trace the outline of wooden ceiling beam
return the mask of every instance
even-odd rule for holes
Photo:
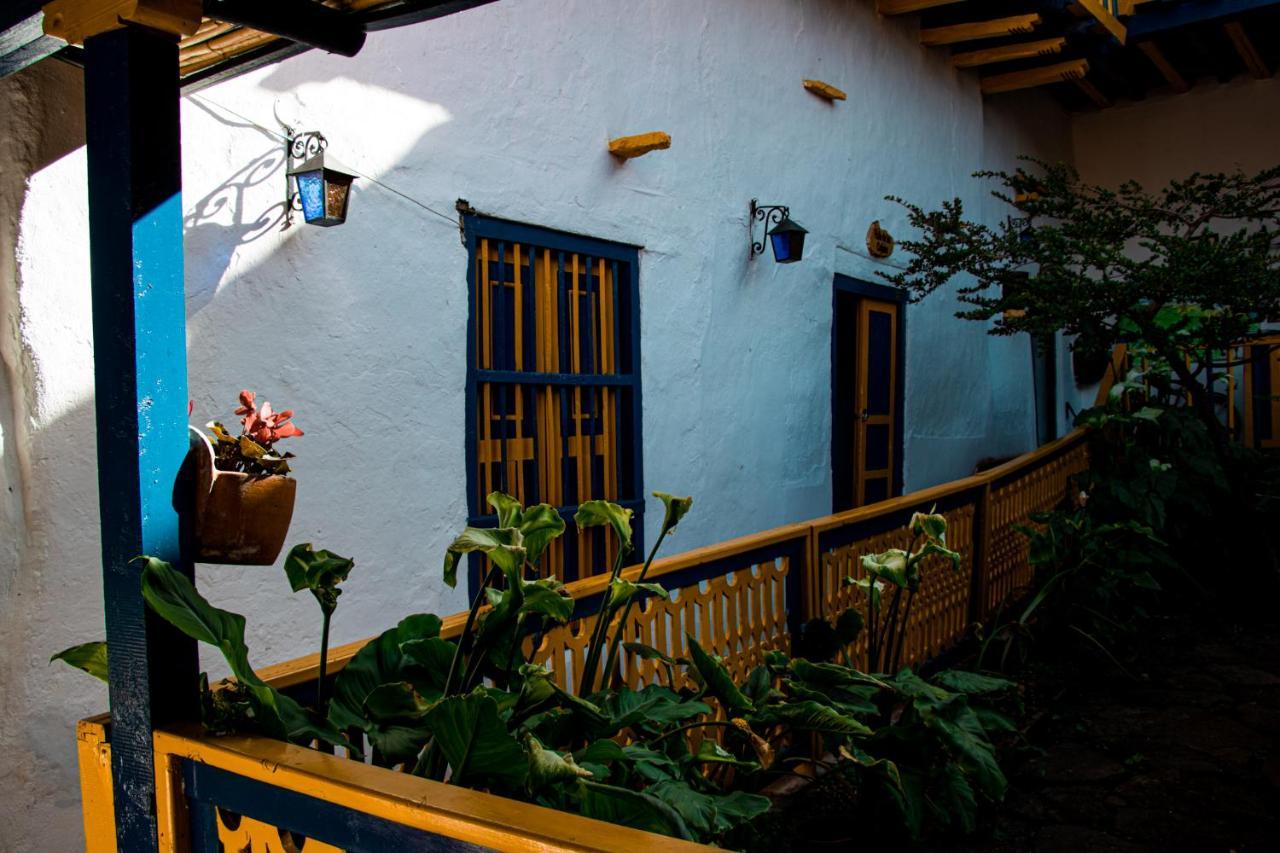
[[[1111,100],[1090,81],[1083,77],[1074,80],[1075,85],[1081,91],[1100,109],[1107,109],[1113,105]]]
[[[1158,45],[1152,39],[1136,43],[1138,48],[1160,72],[1173,90],[1178,93],[1185,93],[1190,89],[1190,85],[1167,59]]]
[[[1055,55],[1061,53],[1066,44],[1066,37],[1057,37],[1013,44],[958,53],[951,56],[951,64],[957,68],[969,68],[1016,60]]]
[[[920,40],[923,45],[930,46],[946,45],[1002,36],[1030,33],[1042,23],[1042,17],[1037,13],[1032,13],[991,20],[965,23],[924,29],[920,30]]]
[[[941,6],[954,4],[958,2],[964,2],[964,0],[876,0],[877,11],[884,15],[899,15],[917,12]]]
[[[1249,72],[1257,79],[1265,79],[1272,76],[1271,70],[1250,39],[1241,22],[1237,21],[1232,21],[1223,25],[1223,29],[1231,41],[1237,53]]]
[[[1090,69],[1087,59],[1075,59],[1060,63],[983,77],[981,81],[981,90],[984,95],[991,95],[1037,87],[1055,83],[1083,79]]]

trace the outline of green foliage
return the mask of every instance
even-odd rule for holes
[[[79,669],[104,682],[108,682],[108,655],[106,641],[95,641],[71,647],[52,656],[50,662],[61,660],[69,665]]]
[[[331,613],[336,609],[338,596],[342,593],[338,585],[345,581],[354,566],[354,561],[326,550],[314,550],[310,543],[303,543],[291,549],[284,563],[284,570],[293,591],[310,590],[325,613]]]

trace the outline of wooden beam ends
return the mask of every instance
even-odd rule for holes
[[[967,23],[924,29],[920,31],[920,43],[927,46],[938,46],[1009,35],[1030,33],[1042,23],[1042,17],[1037,13],[1032,13],[991,20]]]
[[[609,153],[618,158],[624,160],[638,157],[656,150],[664,150],[670,148],[671,142],[671,136],[664,132],[652,132],[637,135],[615,138],[608,143]]]
[[[1012,44],[954,54],[951,58],[952,66],[958,68],[969,68],[1009,61],[1054,55],[1062,52],[1066,44],[1066,37],[1058,37]]]
[[[72,44],[83,44],[87,38],[131,24],[135,24],[178,37],[191,36],[200,29],[203,13],[202,0],[53,0],[44,6],[44,33]]]
[[[809,79],[805,79],[802,84],[806,90],[828,101],[847,100],[847,95],[843,90],[822,81]]]
[[[1084,59],[1076,59],[1060,63],[1013,72],[986,76],[981,80],[981,90],[985,96],[1041,86],[1053,83],[1083,79],[1089,70],[1089,62]]]

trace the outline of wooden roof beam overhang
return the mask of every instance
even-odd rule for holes
[[[1152,64],[1163,76],[1174,92],[1185,93],[1190,89],[1190,85],[1166,57],[1157,43],[1153,40],[1148,39],[1136,43],[1136,47],[1150,60]]]
[[[1232,21],[1224,24],[1223,29],[1246,68],[1257,79],[1265,79],[1272,76],[1272,71],[1249,37],[1240,21]]]
[[[985,76],[981,80],[981,90],[984,95],[998,94],[1047,85],[1054,83],[1075,81],[1085,78],[1089,70],[1089,62],[1085,59],[1074,59],[1059,63],[1016,71]]]
[[[877,11],[884,15],[899,15],[917,12],[941,6],[954,4],[965,0],[876,0]]]
[[[1010,61],[1050,56],[1060,54],[1066,46],[1067,40],[1065,36],[1061,36],[1039,40],[1002,45],[952,54],[951,63],[955,68],[970,68]]]
[[[66,46],[63,41],[45,34],[43,24],[44,12],[38,11],[0,31],[0,77],[7,76],[58,52]]]
[[[1038,12],[984,21],[971,22],[921,29],[920,34],[920,43],[927,46],[939,46],[1012,35],[1029,34],[1042,23],[1042,17]]]

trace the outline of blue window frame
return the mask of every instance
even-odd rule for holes
[[[568,581],[608,571],[616,556],[615,545],[600,527],[579,533],[571,521],[578,504],[589,499],[607,499],[634,510],[636,549],[643,549],[643,492],[639,337],[638,248],[477,215],[463,217],[468,253],[469,306],[467,408],[468,507],[471,525],[488,526],[497,523],[486,497],[492,490],[509,493],[526,505],[545,502],[557,507],[570,526],[565,535],[548,549],[541,562],[542,574]],[[475,591],[482,566],[473,562],[469,586]]]

